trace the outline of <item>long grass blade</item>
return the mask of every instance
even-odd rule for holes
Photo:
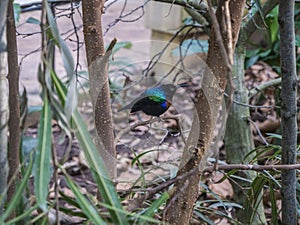
[[[0,218],[0,224],[4,224],[4,222],[6,219],[17,206],[18,205],[24,191],[26,187],[31,174],[34,162],[33,158],[33,154],[30,154],[30,157],[28,165],[25,173],[14,195],[10,202],[8,204],[6,209],[4,213]]]
[[[166,202],[169,197],[169,194],[165,192],[166,193],[164,193],[156,200],[152,203],[150,207],[148,207],[146,211],[143,214],[143,216],[147,217],[152,218],[153,216],[158,210],[161,205]],[[148,221],[141,221],[140,225],[141,224],[146,225]]]
[[[109,209],[110,214],[114,224],[128,224],[125,214],[120,211],[124,211],[123,210],[117,193],[110,179],[104,163],[102,158],[92,139],[84,121],[81,116],[79,112],[75,110],[72,115],[72,123],[71,127],[74,129],[75,135],[79,142],[81,148],[84,152],[84,154],[93,174],[93,176],[98,186],[101,196],[106,204],[111,206],[114,208],[120,210]],[[51,73],[53,83],[56,89],[61,100],[62,104],[65,104],[67,93],[67,89],[58,78],[55,73]]]
[[[104,220],[100,217],[97,211],[93,206],[89,200],[82,194],[80,188],[75,184],[67,173],[63,168],[61,168],[65,176],[67,184],[71,189],[73,192],[80,207],[90,221],[94,224],[100,225],[104,225],[106,224]]]
[[[40,119],[40,123],[38,131],[38,145],[36,150],[35,161],[34,180],[35,192],[38,204],[41,209],[45,212],[47,211],[47,206],[48,186],[50,181],[51,175],[51,163],[50,161],[51,157],[52,133],[51,118],[52,120],[51,110],[47,95],[44,95],[44,104],[41,112]]]

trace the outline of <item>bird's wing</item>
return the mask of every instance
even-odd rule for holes
[[[118,112],[128,109],[131,109],[137,102],[146,97],[149,97],[144,93],[142,93],[139,97],[135,99],[131,102],[120,109],[119,108]]]

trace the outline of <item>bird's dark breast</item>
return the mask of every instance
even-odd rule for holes
[[[170,107],[171,103],[166,100],[156,101],[151,100],[149,97],[147,97],[142,99],[141,99],[135,103],[131,110],[131,113],[139,111],[143,111],[145,114],[153,116],[159,116],[162,114]]]

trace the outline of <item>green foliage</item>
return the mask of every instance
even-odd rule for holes
[[[34,182],[35,192],[38,204],[41,209],[45,212],[47,211],[47,206],[48,186],[50,181],[51,175],[51,165],[50,160],[51,160],[52,134],[52,126],[51,124],[52,114],[48,100],[48,96],[44,96],[44,105],[40,117],[40,123],[38,133],[38,145],[36,150],[35,159],[35,165]]]
[[[16,25],[19,23],[21,11],[21,5],[16,3],[13,3],[14,17]]]
[[[28,211],[24,210],[22,213],[12,220],[6,223],[4,221],[9,217],[13,210],[15,210],[19,205],[21,201],[23,193],[29,181],[34,163],[33,156],[32,152],[30,155],[29,162],[26,168],[25,172],[21,181],[16,187],[16,191],[12,199],[8,204],[4,213],[0,218],[0,224],[15,224],[15,222],[20,221],[29,216],[30,213],[37,208],[37,205],[32,206]]]
[[[76,78],[74,74],[74,62],[70,51],[60,34],[48,4],[45,2],[47,15],[49,23],[47,34],[49,44],[47,50],[50,54],[56,45],[59,49],[63,60],[65,70],[68,77],[68,86],[62,83],[51,66],[54,56],[46,53],[47,57],[42,59],[39,69],[38,77],[42,87],[42,94],[43,106],[40,110],[40,121],[37,139],[22,137],[22,148],[23,162],[26,162],[27,168],[23,170],[25,172],[21,183],[14,198],[7,207],[5,213],[0,219],[1,224],[13,224],[18,221],[24,221],[32,212],[38,208],[42,209],[42,212],[28,223],[47,224],[48,217],[46,213],[54,205],[48,200],[49,188],[49,182],[52,177],[51,168],[51,164],[52,154],[51,150],[53,141],[52,134],[52,119],[56,119],[69,138],[72,139],[71,130],[74,131],[91,169],[104,203],[110,214],[109,220],[116,224],[129,224],[126,215],[132,215],[123,210],[117,193],[105,167],[99,152],[94,143],[83,119],[77,110],[77,104],[75,96],[77,96],[77,89]],[[80,208],[82,217],[95,224],[106,224],[102,215],[98,214],[99,209],[91,205],[91,201],[82,194],[79,188],[63,170],[69,186],[74,194],[78,208]],[[29,181],[32,170],[34,175],[34,187],[36,198],[36,204],[28,205],[24,206],[23,212],[13,219],[9,221],[4,221],[21,200]],[[22,99],[22,114],[26,117],[28,113],[26,91]],[[122,43],[117,48],[129,48],[131,43]],[[38,20],[32,20],[27,21],[38,25]],[[31,161],[26,160],[26,155],[31,155]],[[148,218],[139,216],[137,218]]]
[[[97,210],[91,203],[81,192],[80,188],[73,182],[71,178],[63,168],[61,167],[62,170],[66,178],[67,183],[68,185],[71,189],[76,197],[76,199],[79,205],[82,210],[83,214],[87,216],[88,220],[94,223],[95,224],[101,225],[105,225],[106,224],[104,221],[97,212]]]
[[[269,198],[268,205],[271,209],[270,214],[271,224],[279,224],[280,218],[280,212],[278,209],[278,202],[280,193],[281,185],[281,170],[268,170],[259,171],[257,175],[253,181],[248,180],[248,181],[242,178],[235,175],[238,170],[233,170],[226,173],[224,177],[230,179],[232,178],[237,179],[237,178],[247,182],[249,182],[249,189],[246,191],[247,197],[246,207],[245,210],[251,212],[255,212],[260,202],[262,202],[264,198]],[[250,164],[259,164],[276,165],[280,165],[281,161],[281,153],[282,149],[280,145],[270,144],[269,145],[261,146],[254,149],[245,156],[245,161],[249,161]],[[298,177],[297,188],[297,204],[298,212],[300,212],[300,190],[299,179]],[[279,134],[267,134],[269,138],[273,138],[275,140],[281,140],[282,136]],[[253,219],[255,215],[252,213],[251,218]],[[265,195],[261,195],[262,192]]]
[[[26,24],[27,23],[33,24],[40,25],[40,21],[38,19],[31,17],[30,17],[26,20]]]
[[[163,193],[159,198],[152,203],[152,205],[151,205],[141,214],[147,218],[152,218],[154,215],[158,210],[161,205],[167,201],[169,197],[168,193]],[[141,221],[137,224],[145,225],[143,224],[147,224],[147,220],[143,220],[145,221]]]
[[[74,130],[76,136],[88,162],[92,170],[94,178],[99,188],[101,195],[105,202],[109,205],[113,205],[115,208],[122,209],[122,207],[117,194],[112,183],[109,178],[108,172],[106,170],[105,165],[93,141],[81,116],[76,109],[73,113],[71,126]],[[53,71],[52,76],[53,82],[56,89],[59,94],[62,105],[64,105],[66,100],[67,94],[67,89],[63,85],[54,72]],[[123,214],[115,211],[111,209],[112,219],[118,224],[127,224],[126,220]]]
[[[125,42],[117,42],[114,46],[111,54],[113,55],[114,54],[122,49],[130,49],[132,47],[132,43],[127,41],[123,41]],[[107,50],[107,47],[106,48]]]
[[[263,34],[263,39],[262,43],[251,43],[251,49],[248,49],[246,53],[245,67],[247,68],[259,61],[263,61],[272,67],[276,72],[280,73],[280,41],[279,37],[278,10],[278,5],[267,15],[264,20],[265,24],[265,28],[257,28],[262,30],[261,34]],[[299,4],[296,4],[295,15],[295,22],[300,15],[300,8]],[[296,46],[300,48],[300,36],[296,34]],[[300,55],[297,53],[297,67],[300,67]],[[300,29],[300,23],[296,21],[295,26],[296,31]],[[258,7],[259,13],[260,11],[262,17],[264,16],[261,11],[261,7]],[[261,5],[259,0],[255,0],[258,1],[257,7]]]
[[[254,48],[255,49],[247,50],[245,64],[246,68],[250,67],[258,61],[263,61],[267,63],[272,66],[274,70],[279,71],[280,67],[280,57],[279,59],[280,54],[279,37],[278,14],[278,6],[277,6],[266,16],[265,20],[267,32],[261,32],[265,34],[264,35],[263,40],[267,43],[264,43],[262,47],[260,44],[252,44]]]

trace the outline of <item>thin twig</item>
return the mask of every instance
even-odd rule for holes
[[[291,170],[300,169],[300,164],[289,164],[285,165],[281,164],[277,165],[262,165],[244,164],[228,164],[224,165],[218,165],[218,171],[223,170],[227,171],[232,170],[250,170],[255,171],[274,170]],[[206,168],[205,168],[203,172],[213,172],[213,166],[211,166]]]
[[[229,0],[225,0],[224,9],[225,22],[226,30],[226,35],[228,40],[227,43],[228,43],[227,50],[228,57],[229,63],[232,67],[233,63],[233,50],[232,31],[231,20],[229,6]]]
[[[279,78],[275,78],[277,79],[272,80],[262,83],[256,87],[250,90],[248,95],[249,97],[250,98],[257,94],[257,93],[262,91],[272,86],[277,86],[281,84],[281,79],[282,81],[281,77]],[[299,81],[300,77],[300,76],[298,76],[297,78]]]
[[[259,136],[265,144],[267,147],[269,144],[263,136],[260,130],[253,120],[252,121],[249,117],[248,120],[248,121],[254,125],[255,129],[256,129]]]
[[[168,180],[152,188],[142,189],[135,190],[141,192],[145,192],[145,194],[135,199],[136,205],[140,205],[141,204],[146,200],[151,198],[157,193],[166,189],[173,184],[178,181],[185,178],[201,172],[197,166],[191,170],[186,173],[176,177]],[[226,164],[224,165],[218,165],[217,167],[217,171],[243,170],[261,171],[270,170],[289,170],[300,169],[300,164],[284,165],[264,165],[242,164]],[[214,172],[216,167],[214,165],[212,166],[206,167],[202,172],[203,173],[207,172],[210,173]]]
[[[241,106],[252,108],[265,108],[269,109],[267,108],[271,109],[276,108],[281,108],[278,106],[273,105],[269,106],[260,106],[248,104],[243,103],[236,100],[233,100],[233,104],[234,103]],[[223,96],[228,97],[228,94],[226,93],[223,94],[225,95]]]
[[[104,33],[104,37],[108,31],[118,23],[121,22],[134,22],[140,19],[144,16],[144,9],[145,5],[151,0],[148,0],[144,2],[143,5],[141,5],[127,13],[124,14],[125,9],[127,1],[125,1],[123,8],[118,18],[117,18],[112,22],[109,24],[108,25]],[[140,15],[133,19],[127,20],[123,19],[133,14],[139,10],[141,10],[141,15]]]
[[[74,33],[76,38],[76,58],[75,75],[77,80],[78,78],[78,69],[80,66],[79,59],[80,61],[80,51],[79,53],[80,47],[80,40],[78,32],[78,26],[77,28],[76,23],[74,18],[75,10],[73,0],[71,0],[71,9],[70,18],[74,29]]]

